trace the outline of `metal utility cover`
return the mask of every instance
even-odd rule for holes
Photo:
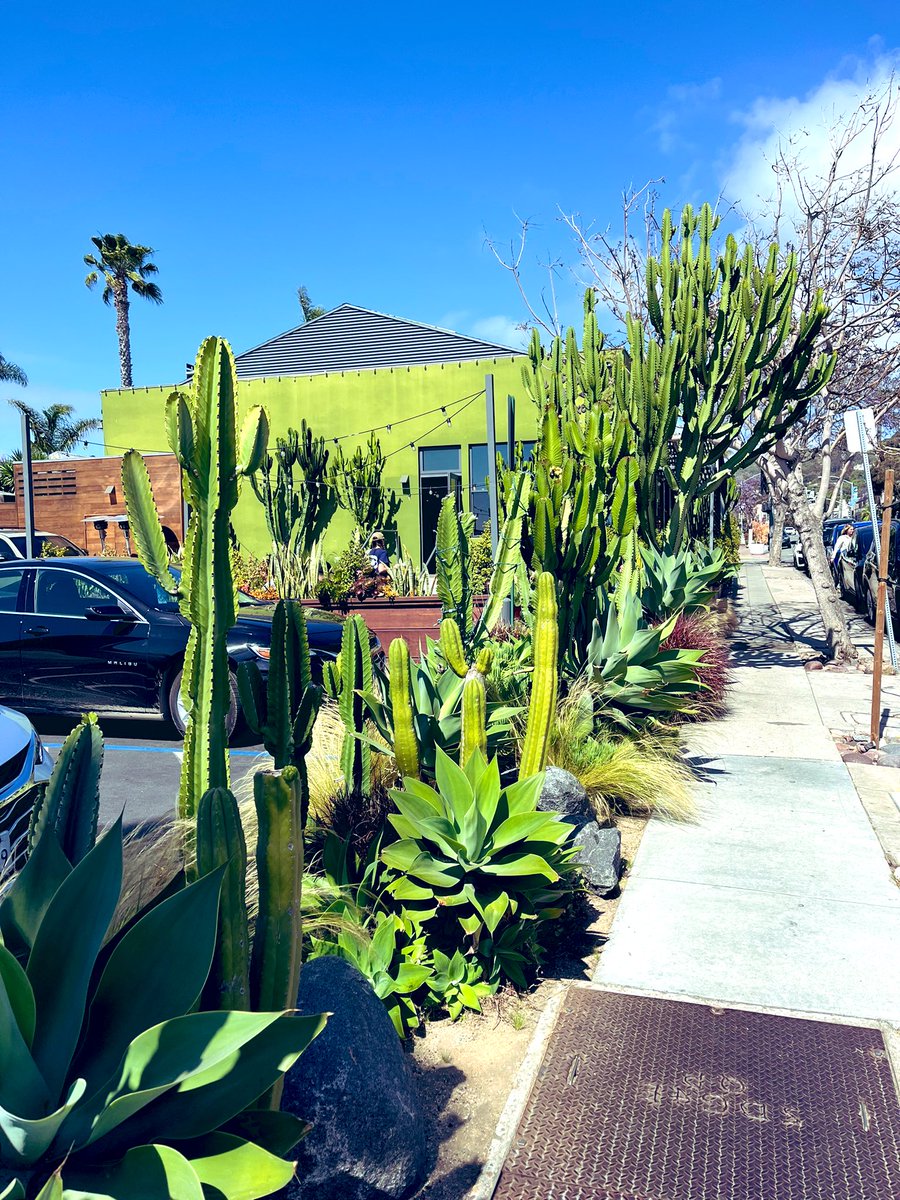
[[[900,1200],[900,1109],[884,1040],[880,1030],[575,987],[568,993],[495,1193],[495,1200]]]

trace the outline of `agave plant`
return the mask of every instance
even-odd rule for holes
[[[451,952],[458,947],[460,927],[470,940],[470,950],[483,961],[487,978],[492,982],[503,975],[524,987],[531,925],[561,915],[571,851],[566,845],[572,830],[557,814],[536,809],[543,783],[543,772],[502,788],[497,759],[488,760],[476,749],[463,770],[439,748],[435,757],[436,789],[414,779],[404,779],[404,788],[390,793],[398,811],[388,818],[400,839],[382,850],[381,859],[391,872],[386,892],[403,906],[404,915],[415,924],[425,926],[434,945],[445,941]]]
[[[288,1114],[253,1108],[322,1028],[325,1017],[266,1012],[196,1010],[213,957],[222,870],[212,872],[164,899],[107,939],[121,891],[122,834],[119,820],[73,868],[64,855],[52,825],[44,828],[27,862],[0,900],[0,1190],[3,1200],[136,1200],[201,1200],[211,1195],[240,1200],[267,1196],[288,1184],[294,1166],[283,1157],[304,1134],[303,1124]]]
[[[428,983],[429,999],[434,1005],[446,1009],[452,1021],[458,1020],[466,1009],[477,1012],[481,1012],[481,1001],[497,991],[497,983],[484,980],[481,963],[465,957],[459,949],[451,956],[436,949],[433,953],[434,970]]]
[[[645,612],[650,618],[665,619],[680,612],[691,612],[708,607],[713,597],[715,586],[728,570],[721,550],[705,554],[687,549],[671,553],[656,550],[651,544],[641,549],[643,585],[641,591],[641,601]]]
[[[643,619],[640,600],[632,594],[621,594],[616,605],[601,588],[597,593],[597,611],[583,666],[596,714],[630,729],[635,729],[640,719],[674,712],[683,713],[692,711],[694,699],[706,688],[701,678],[703,650],[660,649],[674,627],[678,613],[657,626],[648,626]]]

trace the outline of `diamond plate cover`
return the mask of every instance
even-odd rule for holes
[[[495,1200],[900,1200],[900,1108],[882,1035],[878,1030],[588,989],[570,989],[495,1193]]]

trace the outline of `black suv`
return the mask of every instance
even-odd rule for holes
[[[886,579],[886,615],[893,619],[895,629],[900,635],[900,598],[897,593],[900,588],[900,521],[894,520],[891,525],[888,559],[885,565],[884,575]],[[878,574],[874,543],[866,555],[863,566],[863,596],[867,618],[874,626],[876,613]]]
[[[75,714],[89,710],[116,716],[156,716],[170,720],[183,733],[186,716],[178,695],[190,623],[179,613],[177,601],[160,587],[136,559],[78,558],[0,562],[0,703],[29,711]],[[241,594],[237,620],[226,639],[231,671],[231,709],[227,720],[230,734],[240,713],[234,672],[242,661],[256,661],[264,673],[268,670],[273,606]],[[341,623],[333,615],[307,609],[309,640],[314,671],[320,675],[323,661],[334,658],[340,649]]]

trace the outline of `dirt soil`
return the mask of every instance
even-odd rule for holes
[[[482,1015],[472,1014],[455,1024],[447,1020],[430,1023],[425,1034],[416,1040],[411,1054],[426,1120],[430,1167],[429,1180],[417,1195],[422,1200],[461,1200],[477,1181],[503,1108],[512,1089],[535,1026],[545,1006],[563,980],[591,978],[608,937],[618,905],[618,895],[605,900],[586,895],[560,931],[558,943],[547,957],[543,977],[530,993],[519,995],[510,990],[487,1001]],[[620,817],[616,821],[622,835],[622,853],[626,868],[621,887],[627,887],[628,873],[646,824],[646,818]]]

